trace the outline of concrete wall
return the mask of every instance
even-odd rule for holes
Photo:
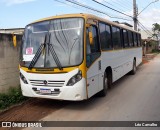
[[[19,60],[19,50],[21,42],[22,37],[21,35],[17,35],[17,47],[14,47],[13,45],[12,38],[12,34],[1,34],[0,32],[0,93],[6,92],[7,91],[9,87],[17,87],[19,84],[19,72],[18,68]]]
[[[23,34],[24,30],[24,28],[11,28],[9,29],[0,29],[0,33],[13,34],[13,33],[16,34]]]

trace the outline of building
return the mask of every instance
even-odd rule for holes
[[[154,37],[152,36],[153,32],[152,30],[142,30],[140,31],[142,40],[143,48],[143,55],[145,55],[145,54],[153,52],[153,50],[157,50],[158,49],[158,45],[159,39],[156,38],[158,37]]]
[[[24,30],[24,28],[11,28],[7,29],[0,29],[0,33],[2,33],[5,34],[3,33],[8,34],[23,34]]]

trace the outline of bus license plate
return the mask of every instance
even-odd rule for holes
[[[40,93],[43,94],[51,94],[51,90],[49,89],[40,89]]]

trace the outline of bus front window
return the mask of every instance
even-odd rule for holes
[[[21,53],[21,60],[20,58],[21,64],[23,61],[23,66],[28,67],[35,56],[35,55],[42,44],[46,43],[46,46],[39,57],[34,66],[34,68],[56,68],[58,67],[54,58],[52,54],[51,53],[49,44],[51,44],[60,62],[62,67],[67,67],[79,65],[81,62],[82,64],[83,56],[83,32],[84,20],[81,18],[65,18],[63,19],[56,19],[54,20],[41,22],[32,24],[27,26],[25,30],[24,40],[23,41]],[[46,39],[46,35],[48,35],[47,37]]]

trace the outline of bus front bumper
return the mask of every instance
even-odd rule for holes
[[[78,82],[72,86],[68,86],[66,85],[69,80],[69,77],[72,77],[72,75],[75,75],[76,71],[75,69],[75,71],[63,74],[36,74],[28,73],[22,70],[21,69],[21,73],[24,75],[28,82],[28,84],[25,84],[20,78],[20,82],[23,96],[32,97],[45,98],[50,99],[63,100],[78,101],[87,99],[86,85],[86,81],[85,78],[83,78]],[[43,80],[41,79],[48,81],[53,80],[51,79],[57,80],[61,77],[61,81],[62,79],[64,81],[64,85],[60,87],[57,87],[55,84],[54,87],[48,86],[43,85],[39,86],[32,84],[30,80],[28,79],[34,79],[33,81],[35,82],[35,79],[39,79],[38,80],[38,81]]]

